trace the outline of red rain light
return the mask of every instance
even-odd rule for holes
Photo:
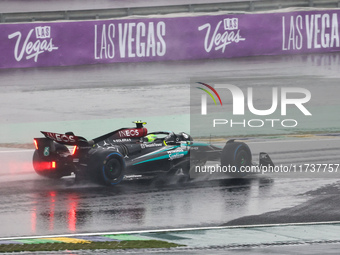
[[[57,168],[57,166],[56,161],[51,161],[53,162],[35,162],[34,167],[36,171],[38,171],[53,170]]]

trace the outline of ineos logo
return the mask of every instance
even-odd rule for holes
[[[122,137],[132,137],[137,136],[137,137],[139,136],[139,132],[138,129],[129,129],[125,130],[119,131],[119,136]]]
[[[61,134],[48,132],[48,133],[45,134],[51,139],[59,142],[63,142],[67,143],[71,142],[72,143],[76,142],[75,137],[72,135]]]

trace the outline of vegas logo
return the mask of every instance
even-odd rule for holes
[[[51,26],[40,26],[31,29],[24,38],[22,32],[18,31],[8,35],[8,39],[16,38],[14,50],[14,56],[16,61],[20,62],[24,57],[28,60],[29,59],[34,59],[34,62],[37,62],[40,54],[47,52],[51,52],[58,49],[53,43],[53,38],[51,38]],[[35,39],[33,38],[35,34]]]
[[[238,45],[238,43],[247,40],[241,36],[241,31],[239,28],[239,22],[238,18],[224,18],[226,19],[219,21],[214,28],[214,24],[207,23],[200,26],[198,28],[199,31],[205,31],[204,48],[206,52],[211,52],[212,48],[216,51],[220,51],[225,52],[227,46],[233,43]],[[223,30],[224,27],[224,32]]]

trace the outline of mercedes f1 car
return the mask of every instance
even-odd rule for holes
[[[221,148],[207,143],[195,142],[189,134],[182,132],[177,134],[167,131],[162,131],[149,133],[144,126],[145,122],[135,121],[136,126],[131,128],[122,128],[88,141],[84,137],[76,136],[72,131],[64,134],[41,131],[43,138],[34,138],[35,150],[33,157],[33,167],[39,175],[50,178],[59,178],[73,174],[77,177],[83,177],[105,185],[114,185],[120,183],[127,175],[157,175],[161,173],[172,174],[179,173],[189,177],[191,169],[198,166],[203,166],[209,161],[219,161],[221,166],[234,170],[226,172],[232,177],[237,178],[243,177],[245,173],[241,171],[241,167],[252,166],[252,157],[250,149],[245,143],[230,140]],[[273,165],[269,155],[261,152],[259,165]]]

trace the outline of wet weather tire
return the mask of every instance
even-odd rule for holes
[[[223,172],[226,172],[228,176],[235,178],[242,178],[248,174],[243,170],[249,170],[252,164],[252,158],[250,148],[245,143],[239,142],[228,142],[223,149],[221,155],[221,167],[223,168]]]
[[[125,172],[125,163],[123,158],[119,153],[115,152],[113,152],[106,156],[100,169],[99,170],[99,178],[101,183],[108,186],[112,186],[115,185],[119,183],[123,180]]]

